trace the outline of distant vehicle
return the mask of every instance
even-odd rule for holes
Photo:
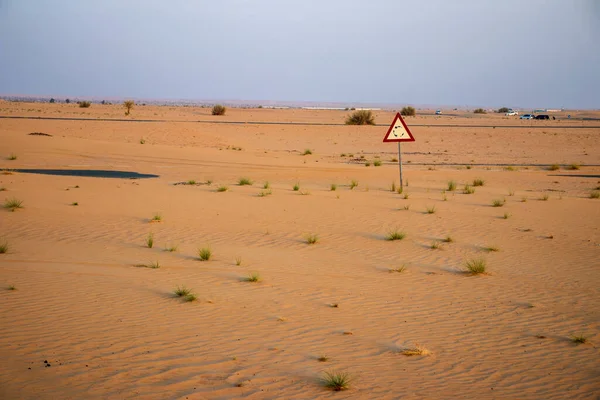
[[[548,120],[550,119],[549,115],[541,114],[536,116],[535,115],[535,119],[544,120]]]
[[[441,115],[442,113],[442,111],[440,110],[436,110],[435,114],[437,115]]]
[[[525,114],[521,116],[520,119],[535,119],[535,116],[532,114]]]
[[[513,116],[518,115],[518,112],[510,110],[504,114],[507,116]]]

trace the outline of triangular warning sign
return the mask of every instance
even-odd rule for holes
[[[397,113],[382,142],[404,142],[415,141],[415,140],[400,114],[401,113]]]

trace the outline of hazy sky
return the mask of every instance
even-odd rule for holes
[[[600,108],[600,0],[275,0],[0,0],[0,94],[188,99],[220,99],[359,102],[410,104]]]

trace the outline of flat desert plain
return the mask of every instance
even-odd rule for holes
[[[406,118],[417,142],[403,144],[404,193],[398,194],[397,145],[381,142],[395,113],[375,111],[377,126],[343,126],[346,111],[231,109],[223,116],[212,116],[209,108],[137,106],[125,117],[122,105],[90,106],[1,102],[0,115],[33,119],[0,118],[0,202],[22,201],[22,209],[0,208],[0,241],[9,247],[0,256],[0,397],[4,399],[313,399],[317,398],[362,399],[597,399],[600,392],[600,198],[600,121],[565,120],[562,112],[556,121],[524,121],[495,114],[462,114]],[[324,386],[325,373],[348,375],[348,389],[336,392]],[[484,263],[484,274],[466,272],[467,262]],[[195,296],[174,295],[177,288],[186,288]]]

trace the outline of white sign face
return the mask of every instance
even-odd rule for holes
[[[394,142],[415,141],[415,140],[399,113],[398,113],[384,138],[383,142]]]

